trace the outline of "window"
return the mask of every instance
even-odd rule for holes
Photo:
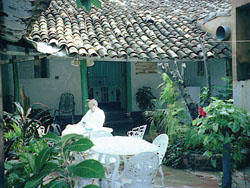
[[[204,76],[204,62],[200,61],[197,63],[197,75],[200,76]]]
[[[35,57],[34,66],[34,78],[49,78],[49,66],[47,58],[37,59]]]
[[[48,58],[44,58],[40,59],[37,57],[36,56],[34,61],[31,61],[19,63],[18,64],[19,75],[20,79],[25,79],[42,78],[49,78],[49,63],[47,59]]]

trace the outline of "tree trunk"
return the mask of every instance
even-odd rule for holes
[[[223,147],[223,169],[222,186],[224,188],[231,188],[232,186],[232,167],[231,163],[232,161],[231,152],[231,148],[229,144],[224,144]]]

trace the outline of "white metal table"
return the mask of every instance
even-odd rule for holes
[[[111,137],[104,137],[94,138],[90,140],[94,143],[94,146],[90,149],[93,151],[100,154],[100,156],[99,160],[101,160],[103,154],[106,155],[111,155],[116,156],[117,161],[113,172],[111,178],[111,188],[114,188],[115,180],[117,176],[118,171],[120,164],[120,157],[121,155],[124,159],[124,163],[126,163],[126,156],[131,155],[135,155],[144,152],[155,152],[158,148],[157,146],[150,143],[144,140],[133,137],[123,136],[115,136]]]
[[[111,133],[112,131],[113,133],[113,129],[108,127],[84,127],[80,125],[76,124],[72,125],[67,125],[65,129],[62,132],[62,136],[69,134],[73,134],[73,133],[82,135],[89,136],[89,133],[95,131],[99,130],[103,130]]]

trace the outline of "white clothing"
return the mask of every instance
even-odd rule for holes
[[[81,123],[86,122],[86,127],[96,128],[103,127],[104,122],[105,120],[105,116],[104,111],[97,107],[96,108],[94,112],[93,112],[90,110],[85,114],[81,120],[77,125],[84,125]]]

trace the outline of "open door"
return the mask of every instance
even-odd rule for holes
[[[122,67],[124,63],[118,62],[95,62],[94,66],[90,67],[88,67],[88,92],[89,98],[93,98],[97,100],[99,104],[100,108],[104,109],[106,111],[122,110],[124,102],[124,97],[122,93],[124,92],[123,84]]]

